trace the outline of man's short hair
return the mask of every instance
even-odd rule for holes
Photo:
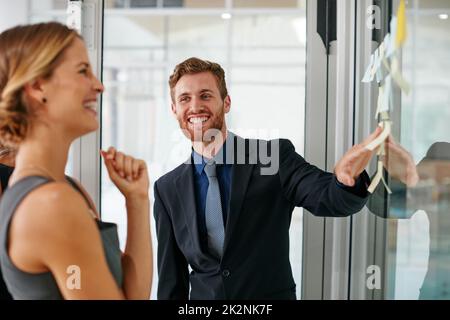
[[[181,77],[187,74],[195,74],[203,72],[211,72],[215,76],[219,90],[222,100],[225,99],[228,94],[225,79],[225,73],[222,67],[217,63],[212,62],[194,57],[191,57],[177,65],[169,79],[170,90],[172,101],[175,101],[174,93],[174,89],[177,83]]]

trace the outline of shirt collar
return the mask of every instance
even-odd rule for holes
[[[224,143],[221,147],[217,153],[213,158],[218,164],[227,164],[226,149],[226,144],[233,144],[234,136],[233,132],[227,131],[227,137]],[[192,154],[191,154],[193,162],[195,166],[195,171],[200,175],[204,169],[206,163],[205,159],[202,155],[198,154],[192,147]]]

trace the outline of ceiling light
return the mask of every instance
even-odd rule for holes
[[[227,20],[232,18],[230,17],[232,17],[230,13],[222,13],[221,18]]]

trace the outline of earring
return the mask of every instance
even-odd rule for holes
[[[46,103],[47,101],[48,100],[44,97],[42,100],[43,103]]]

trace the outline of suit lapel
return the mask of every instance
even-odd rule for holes
[[[192,164],[185,163],[181,173],[179,177],[175,181],[178,198],[182,206],[183,210],[183,215],[190,234],[193,245],[201,252],[201,247],[199,238],[199,234],[197,220],[197,211],[195,198],[194,179],[193,175]]]
[[[249,153],[258,152],[255,150],[249,150],[250,146],[246,144],[245,149],[245,164],[239,164],[237,155],[233,154],[234,162],[232,169],[232,175],[230,201],[228,208],[227,220],[224,243],[224,254],[239,218],[240,213],[250,180],[254,166],[254,164],[249,164]],[[193,244],[199,252],[203,252],[200,243],[197,219],[197,211],[195,198],[194,179],[191,160],[190,158],[185,164],[180,175],[175,181],[178,199],[183,209],[183,215],[191,237]],[[235,146],[234,150],[239,150],[236,146],[237,143],[244,143],[245,140],[235,135],[234,140]]]
[[[225,231],[224,248],[224,254],[232,235],[239,217],[248,186],[253,170],[254,164],[249,164],[249,152],[253,152],[248,150],[249,145],[246,145],[245,152],[245,164],[239,164],[237,160],[238,158],[236,154],[234,155],[235,161],[233,165],[232,172],[231,190],[230,201],[227,217],[227,223]],[[236,143],[244,143],[243,139],[237,136],[235,138],[235,146],[234,150],[240,150],[236,147]]]

